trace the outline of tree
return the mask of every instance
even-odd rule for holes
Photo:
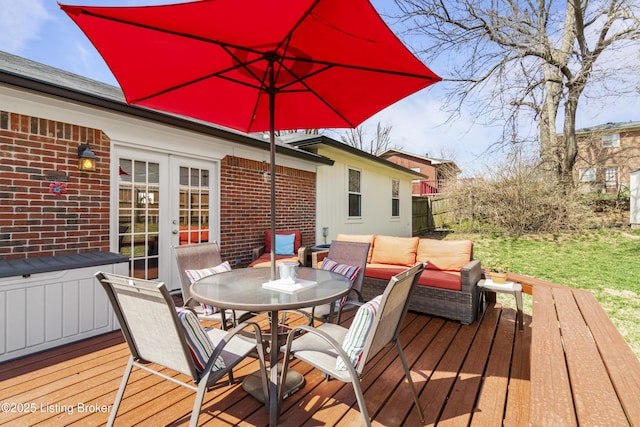
[[[352,129],[348,129],[346,134],[341,135],[342,142],[358,149],[377,156],[378,155],[390,148],[399,148],[392,146],[390,135],[392,129],[392,125],[382,125],[379,121],[376,126],[375,136],[367,141],[366,138],[367,131],[363,125],[357,127]]]
[[[446,102],[452,112],[459,112],[464,104],[472,107],[475,115],[494,123],[503,122],[503,137],[499,145],[525,143],[521,131],[524,123],[533,122],[537,127],[537,141],[542,165],[566,188],[573,185],[573,169],[577,154],[575,128],[579,102],[588,89],[608,91],[611,96],[611,89],[637,91],[640,42],[640,7],[637,0],[568,0],[564,1],[540,0],[533,2],[518,0],[460,0],[453,2],[442,0],[395,0],[410,31],[426,35],[427,47],[423,50],[433,65],[440,57],[451,62],[444,71],[451,74],[442,80],[452,83]],[[612,57],[616,54],[624,59],[613,62]],[[563,131],[558,139],[558,127]]]

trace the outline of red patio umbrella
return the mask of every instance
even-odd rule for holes
[[[83,31],[103,57],[119,83],[128,103],[188,116],[246,132],[270,131],[271,203],[271,253],[272,277],[275,278],[275,131],[308,128],[334,128],[355,127],[375,113],[403,98],[440,80],[398,40],[367,0],[204,0],[179,4],[133,7],[60,6]]]

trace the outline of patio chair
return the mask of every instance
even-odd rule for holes
[[[174,245],[173,250],[177,263],[180,275],[183,306],[191,308],[195,311],[199,318],[203,319],[219,321],[222,329],[227,329],[251,317],[251,313],[231,310],[218,310],[212,307],[207,307],[209,312],[205,313],[205,306],[194,300],[191,295],[190,288],[195,274],[202,276],[212,274],[231,268],[227,264],[223,263],[221,258],[219,246],[217,242],[208,242],[175,246]],[[188,272],[192,272],[191,277]]]
[[[322,371],[327,376],[352,384],[365,426],[371,426],[360,382],[366,364],[390,343],[396,346],[421,422],[425,420],[402,348],[398,339],[401,324],[408,307],[411,295],[420,275],[425,267],[420,263],[392,277],[383,294],[360,306],[349,329],[336,324],[326,323],[316,328],[304,325],[293,328],[289,334],[285,348],[281,384],[286,380],[289,362],[291,356],[301,360]]]
[[[233,367],[253,352],[257,351],[260,362],[264,391],[268,389],[260,329],[256,323],[241,323],[228,333],[215,327],[205,331],[194,313],[188,309],[176,307],[164,283],[99,272],[95,276],[103,286],[115,312],[123,334],[131,352],[107,425],[113,425],[130,376],[134,367],[138,368],[195,391],[196,395],[189,426],[196,426],[198,421],[205,392],[226,374],[231,374]],[[193,384],[184,382],[177,377],[155,370],[151,363],[173,370],[191,377]],[[256,339],[251,341],[236,334],[251,327]]]
[[[363,283],[370,243],[339,241],[332,241],[326,257],[322,255],[316,254],[313,267],[318,268],[323,268],[341,273],[351,278],[352,284],[350,293],[339,302],[338,306],[342,307],[346,301],[357,301],[362,302],[361,288]],[[314,307],[310,309],[312,319],[316,317],[333,322],[335,303]]]

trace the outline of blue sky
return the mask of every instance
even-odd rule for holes
[[[499,130],[477,124],[463,111],[458,119],[445,124],[448,115],[441,110],[441,102],[444,96],[443,83],[438,83],[391,106],[369,119],[364,125],[372,134],[378,121],[392,126],[391,136],[393,143],[412,153],[434,157],[440,157],[444,154],[456,161],[466,174],[471,176],[478,166],[489,162],[488,157],[483,154],[499,135]],[[0,49],[29,59],[110,84],[118,85],[102,59],[79,29],[59,8],[55,0],[0,0]],[[609,122],[636,121],[640,120],[639,104],[637,98],[624,98],[604,107],[597,99],[582,103],[578,119],[578,128]],[[69,4],[96,5],[133,5],[171,3],[178,0],[65,0]],[[398,12],[392,0],[372,0],[373,4],[381,14]],[[440,76],[446,77],[446,70],[439,69],[438,64],[425,60],[426,64]],[[330,133],[329,136],[339,139],[339,134]],[[391,30],[400,31],[390,22]],[[408,41],[409,49],[413,41]]]

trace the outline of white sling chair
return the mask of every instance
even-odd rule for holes
[[[263,387],[266,394],[267,382],[260,329],[256,323],[241,323],[229,332],[215,328],[203,329],[194,313],[184,308],[177,310],[167,289],[163,283],[139,279],[101,272],[97,272],[96,277],[105,289],[131,352],[107,425],[113,425],[131,373],[134,367],[138,368],[195,391],[196,395],[189,426],[196,426],[198,421],[205,392],[226,374],[231,374],[232,368],[253,352],[257,352],[260,362]],[[154,363],[192,377],[193,384],[182,381],[152,368],[148,363]],[[236,335],[247,328],[252,328],[255,339],[250,340]]]
[[[281,385],[286,379],[290,356],[297,358],[322,371],[329,376],[344,382],[352,383],[360,411],[365,425],[370,426],[370,421],[360,384],[360,380],[366,364],[391,342],[397,350],[421,421],[425,421],[403,352],[398,337],[402,321],[407,310],[412,292],[425,265],[420,263],[393,277],[392,277],[383,294],[371,301],[362,305],[358,310],[349,329],[336,324],[326,323],[316,328],[306,325],[293,328],[289,334],[285,348]],[[345,339],[350,332],[349,339]]]

